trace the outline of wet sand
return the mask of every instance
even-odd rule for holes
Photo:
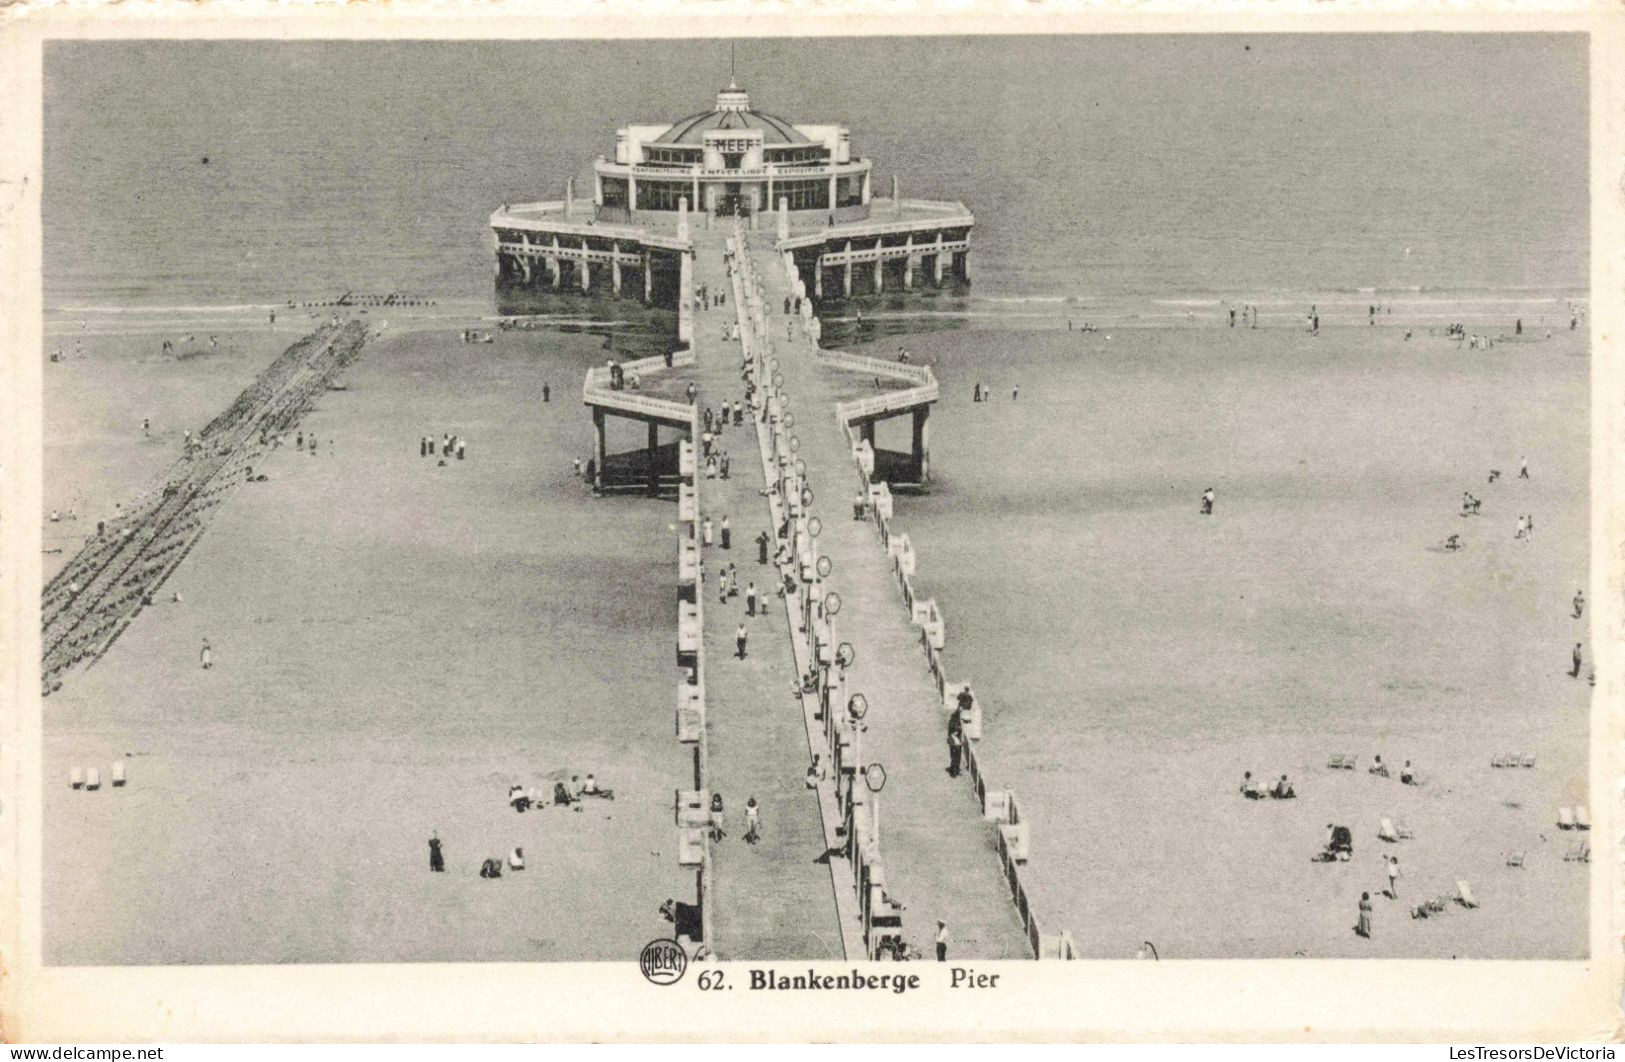
[[[302,425],[321,440],[317,457],[285,447],[263,465],[270,481],[239,490],[159,597],[94,669],[74,673],[45,707],[45,958],[50,964],[625,959],[669,928],[656,909],[667,896],[691,896],[694,877],[676,866],[670,792],[688,777],[689,761],[672,736],[673,556],[669,505],[638,498],[592,500],[570,472],[570,457],[589,452],[591,423],[578,403],[582,369],[603,356],[596,337],[500,333],[492,345],[462,345],[454,329],[377,340]],[[148,337],[105,352],[109,369],[47,378],[47,412],[63,446],[47,457],[52,489],[108,501],[125,481],[143,483],[137,463],[102,450],[152,408],[155,429],[207,421],[293,337],[284,336],[236,362],[150,366],[131,359]],[[504,802],[513,781],[550,791],[553,779],[593,771],[618,799],[516,815]],[[90,794],[67,786],[70,765],[108,763],[128,754],[131,784]],[[468,439],[468,459],[441,467],[417,454],[420,435],[449,431]],[[478,865],[523,845],[529,869],[486,882]],[[447,873],[429,873],[426,842],[433,830],[445,841]],[[127,384],[148,371],[166,376],[144,394]],[[198,666],[202,638],[214,645],[214,669]],[[543,379],[554,386],[550,405],[539,401]]]
[[[1229,330],[1214,328],[944,334],[910,340],[915,359],[934,363],[945,394],[933,416],[932,493],[898,499],[895,527],[910,533],[920,554],[915,587],[947,614],[949,675],[973,681],[989,710],[981,751],[993,781],[1015,788],[1034,835],[1025,881],[1045,929],[1070,928],[1086,957],[1127,958],[1147,939],[1167,958],[1326,956],[1576,958],[1587,954],[1587,865],[1562,860],[1588,834],[1556,828],[1557,807],[1587,800],[1586,734],[1590,688],[1567,674],[1572,643],[1589,640],[1586,623],[1571,618],[1571,596],[1587,583],[1588,369],[1582,332],[1475,352],[1425,334],[1406,343],[1399,328]],[[1468,880],[1482,907],[1413,922],[1408,904],[1453,889]],[[1296,780],[1298,800],[1253,802],[1237,794],[1243,771]],[[1354,829],[1355,857],[1348,863],[1310,863],[1331,821]],[[1427,780],[1420,788],[1366,774],[1376,753],[1395,766],[1412,759]],[[1373,939],[1352,933],[1361,890],[1377,898]],[[1406,820],[1415,838],[1388,845],[1375,836],[1382,815]],[[1379,898],[1388,854],[1401,859],[1400,902]],[[1493,770],[1491,758],[1512,750],[1539,756],[1534,770]],[[1481,518],[1457,516],[1464,489],[1484,500]],[[902,421],[882,425],[879,445],[903,448]],[[1359,754],[1355,773],[1328,771],[1331,753]],[[1520,513],[1536,515],[1532,542],[1513,539]],[[1216,515],[1198,516],[1200,491],[1217,488]],[[978,379],[993,391],[991,403],[970,402]],[[1467,543],[1459,554],[1437,548],[1453,532]],[[1504,865],[1512,850],[1527,850],[1522,870]],[[1517,480],[1519,455],[1528,455],[1532,479]]]

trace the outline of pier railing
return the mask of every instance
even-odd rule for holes
[[[623,385],[619,390],[612,386],[613,375],[608,365],[589,368],[585,374],[583,397],[585,403],[614,409],[627,413],[690,427],[693,422],[695,407],[691,404],[653,397],[629,390]],[[665,357],[655,356],[619,364],[624,382],[627,374],[659,371],[668,367]],[[670,367],[693,365],[696,357],[691,348],[672,353]]]

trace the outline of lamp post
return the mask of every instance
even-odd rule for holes
[[[871,794],[871,809],[872,813],[871,834],[872,841],[878,850],[880,835],[880,794],[886,784],[886,771],[878,761],[864,767],[862,771],[865,783]]]

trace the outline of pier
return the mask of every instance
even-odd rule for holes
[[[731,84],[710,110],[667,125],[619,129],[614,158],[596,160],[593,202],[577,205],[570,185],[562,202],[504,208],[493,215],[500,275],[523,284],[589,291],[603,270],[620,293],[625,267],[643,266],[647,296],[655,263],[675,280],[676,346],[670,355],[589,370],[582,395],[594,421],[593,491],[675,489],[678,505],[677,740],[693,747],[694,770],[674,795],[681,864],[697,873],[690,945],[726,959],[934,957],[937,922],[946,923],[950,958],[1071,957],[1068,934],[1040,931],[1019,876],[1029,841],[1014,794],[991,785],[974,748],[984,725],[980,703],[966,711],[940,663],[947,623],[933,602],[916,600],[911,581],[915,558],[907,537],[891,529],[893,486],[929,489],[930,412],[940,393],[930,368],[823,349],[816,308],[832,285],[844,296],[967,283],[971,214],[960,203],[903,199],[895,177],[889,199],[871,195],[871,161],[853,156],[844,126],[794,125],[752,109],[747,93]],[[607,426],[615,418],[642,424],[638,451],[611,454]],[[878,450],[878,423],[907,418],[906,449]],[[763,827],[755,844],[744,841],[744,803],[755,797]],[[949,732],[964,724],[963,771],[949,774]],[[738,402],[748,412],[714,425],[712,414]],[[663,446],[662,427],[679,439]]]

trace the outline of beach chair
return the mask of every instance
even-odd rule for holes
[[[1576,806],[1574,810],[1575,828],[1581,830],[1590,830],[1589,814],[1587,808],[1583,806]]]
[[[123,787],[126,783],[126,766],[124,760],[119,760],[112,763],[111,774],[111,784],[115,787]]]
[[[1590,851],[1588,842],[1581,841],[1570,847],[1564,856],[1564,861],[1571,862],[1589,862]]]
[[[1384,817],[1380,819],[1378,835],[1379,839],[1389,842],[1396,842],[1399,838],[1398,834],[1390,818]]]
[[[1492,758],[1491,766],[1498,769],[1507,767],[1516,760],[1516,756],[1512,754],[1502,754]]]
[[[1352,769],[1352,762],[1353,758],[1339,754],[1335,754],[1330,756],[1329,760],[1327,765],[1329,769]]]
[[[1505,865],[1509,867],[1516,867],[1521,868],[1524,866],[1525,854],[1524,850],[1516,850],[1507,853],[1505,859]]]
[[[1400,839],[1409,839],[1413,838],[1413,832],[1404,821],[1395,819],[1393,824],[1396,835]]]
[[[1536,765],[1536,754],[1527,754],[1521,758],[1520,764],[1522,768],[1534,768]]]
[[[1573,830],[1576,826],[1576,821],[1573,809],[1569,807],[1562,807],[1558,808],[1557,824],[1560,830]]]
[[[99,768],[95,767],[90,767],[86,769],[85,784],[85,789],[92,791],[99,789],[101,784],[101,780]]]
[[[1457,892],[1454,899],[1464,907],[1471,909],[1479,907],[1479,903],[1474,896],[1467,882],[1458,879],[1457,884]]]
[[[82,766],[72,766],[70,769],[70,786],[74,789],[82,789],[84,782],[84,772]]]

